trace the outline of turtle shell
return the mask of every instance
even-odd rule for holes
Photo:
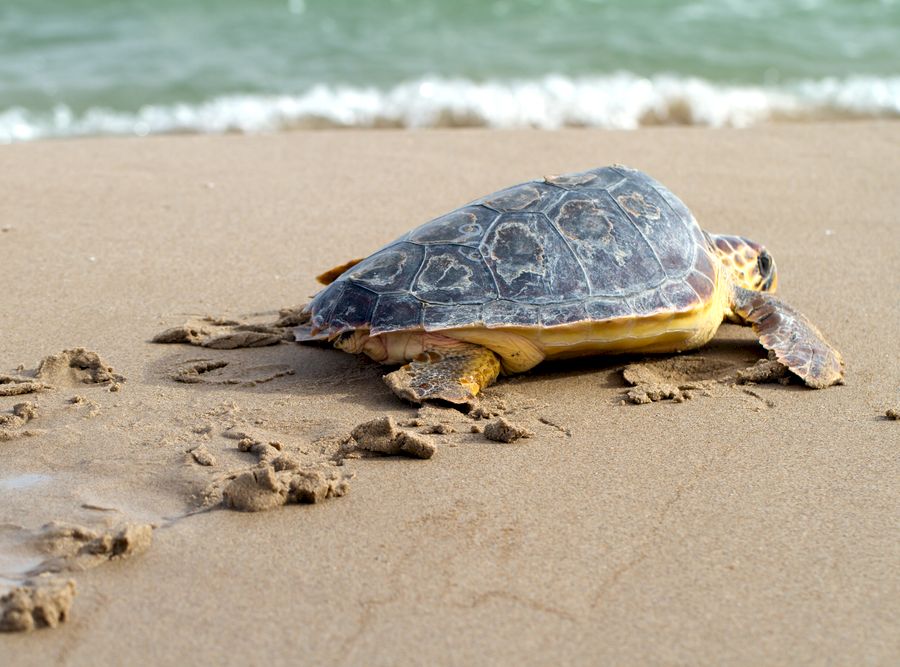
[[[329,335],[365,327],[373,334],[412,329],[437,330],[461,327],[541,327],[690,310],[711,299],[715,286],[715,270],[704,234],[686,206],[664,186],[642,172],[617,165],[520,184],[487,196],[418,227],[344,272],[308,304],[312,326]]]

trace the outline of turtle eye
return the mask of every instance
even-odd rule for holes
[[[757,262],[759,273],[764,277],[768,276],[772,267],[772,260],[768,252],[764,250],[758,255]]]

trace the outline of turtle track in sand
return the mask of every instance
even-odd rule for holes
[[[152,337],[150,342],[158,344],[181,344],[204,348],[211,351],[228,351],[247,348],[262,348],[274,346],[293,340],[292,328],[299,309],[281,309],[276,320],[261,319],[266,315],[252,315],[238,319],[225,317],[202,316],[192,317],[182,324],[164,329]],[[231,357],[209,356],[198,358],[177,358],[163,368],[162,373],[166,378],[183,384],[236,385],[252,386],[294,374],[294,370],[286,364],[266,364],[250,366]]]
[[[142,523],[119,522],[94,527],[52,521],[34,530],[6,523],[0,531],[0,546],[4,553],[17,554],[0,574],[6,583],[5,590],[0,591],[0,632],[18,632],[56,626],[68,620],[77,589],[75,582],[69,575],[101,565],[111,560],[126,559],[141,553],[150,547],[154,526]],[[61,429],[68,429],[85,419],[91,419],[102,414],[97,392],[121,392],[126,380],[97,353],[83,348],[72,348],[43,357],[33,369],[27,370],[22,363],[10,374],[0,375],[0,398],[29,395],[29,400],[16,402],[8,408],[0,403],[0,443],[13,441],[21,437],[38,436]],[[17,482],[30,477],[49,483],[54,477],[34,473],[4,479],[11,484],[0,489],[16,494]],[[31,428],[35,424],[41,425],[41,429]]]
[[[695,353],[656,358],[649,358],[624,366],[621,371],[622,378],[632,387],[624,392],[622,403],[645,404],[666,400],[681,403],[697,395],[712,396],[720,393],[720,389],[744,385],[772,383],[789,384],[793,379],[787,368],[772,357],[757,360],[752,366],[742,368],[732,362]],[[769,407],[774,407],[774,403],[748,387],[742,387],[741,392],[764,402]]]

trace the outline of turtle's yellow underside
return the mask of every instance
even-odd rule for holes
[[[495,352],[501,359],[504,371],[511,373],[526,371],[546,359],[560,359],[601,354],[636,352],[676,352],[701,347],[714,336],[728,309],[724,297],[728,290],[716,289],[717,297],[691,310],[679,312],[668,312],[646,317],[628,317],[602,321],[587,321],[558,326],[512,327],[489,328],[481,327],[456,328],[431,332],[417,331],[394,332],[371,337],[364,331],[338,345],[349,352],[362,352],[382,363],[402,363],[410,360],[435,345],[450,344],[454,340],[481,345]]]
[[[552,327],[511,327],[494,329],[476,328],[455,329],[440,332],[445,336],[462,341],[483,345],[499,355],[507,372],[523,372],[545,359],[561,359],[592,355],[634,352],[676,352],[700,347],[712,338],[723,320],[724,310],[718,300],[712,300],[709,304],[691,311],[676,313],[665,313],[643,318],[630,317],[598,322],[587,321]]]

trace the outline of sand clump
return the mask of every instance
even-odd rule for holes
[[[279,310],[279,318],[274,322],[272,326],[283,328],[291,328],[305,324],[310,321],[310,314],[305,305],[283,308]],[[288,340],[295,340],[292,331]]]
[[[770,353],[768,359],[760,359],[751,367],[735,370],[729,362],[707,358],[697,355],[681,355],[663,359],[649,359],[626,366],[622,371],[623,378],[634,387],[626,392],[624,401],[639,404],[644,404],[664,400],[683,402],[693,397],[697,392],[709,396],[717,386],[771,383],[789,384],[792,380],[791,372]],[[762,399],[752,391],[743,390],[749,395]]]
[[[189,452],[194,461],[199,465],[208,467],[215,466],[217,462],[215,456],[203,445],[196,447]]]
[[[94,530],[76,525],[52,522],[41,529],[36,541],[39,549],[51,557],[29,573],[33,575],[47,572],[80,571],[92,568],[114,559],[126,559],[146,551],[152,543],[153,526],[149,524],[127,524],[107,530]]]
[[[242,433],[243,436],[239,440],[237,445],[239,450],[243,452],[248,452],[257,456],[259,462],[264,463],[270,463],[281,456],[284,448],[280,441],[273,440],[266,442],[261,441]]]
[[[202,345],[203,341],[209,337],[209,332],[205,329],[192,327],[188,325],[182,325],[164,330],[152,338],[151,342],[159,344],[183,344]]]
[[[889,420],[900,420],[900,409],[896,408],[890,408],[885,411],[885,418]]]
[[[428,459],[432,457],[436,450],[434,443],[429,439],[420,434],[400,429],[390,416],[384,416],[359,425],[351,431],[351,436],[355,442],[356,448],[385,455],[403,455],[421,459]]]
[[[264,463],[254,469],[240,473],[227,484],[223,491],[223,502],[226,507],[242,511],[255,512],[269,510],[286,504],[295,503],[307,504],[320,502],[326,499],[345,495],[350,488],[346,478],[338,476],[326,476],[323,471],[315,468],[284,469],[278,470],[275,465]]]
[[[515,442],[520,439],[533,437],[534,433],[527,429],[510,422],[503,417],[499,417],[485,424],[483,434],[485,438],[491,441],[507,443]]]
[[[24,426],[37,417],[38,413],[36,404],[26,401],[14,405],[11,412],[6,414],[0,414],[0,442],[11,440],[16,437],[33,434],[34,432],[23,430]]]
[[[215,335],[204,342],[202,346],[213,349],[231,349],[261,347],[280,344],[284,338],[284,331],[272,327],[252,325],[237,325],[232,332]]]
[[[469,417],[474,420],[491,419],[501,416],[509,409],[505,400],[493,396],[487,397],[483,396],[473,408],[468,413]]]
[[[731,366],[727,363],[698,356],[678,356],[670,358],[646,360],[642,362],[628,365],[622,371],[623,379],[634,387],[626,392],[626,400],[631,403],[642,404],[664,400],[682,402],[693,397],[693,392],[698,391],[708,393],[720,380],[724,380]]]
[[[773,358],[759,360],[751,367],[735,371],[733,364],[723,360],[718,360],[696,355],[679,355],[662,359],[647,359],[638,363],[630,364],[622,369],[623,379],[634,387],[626,392],[625,401],[637,404],[644,404],[664,400],[683,402],[692,398],[697,394],[710,396],[717,387],[759,383],[776,382],[786,383],[790,381],[788,369]]]
[[[119,374],[96,353],[82,348],[73,348],[62,352],[56,355],[51,355],[42,359],[35,374],[36,379],[46,382],[54,386],[61,386],[74,387],[84,384],[108,384],[111,390],[126,379]]]
[[[225,433],[225,437],[238,440],[238,450],[256,455],[258,464],[255,468],[230,475],[222,493],[222,502],[224,506],[235,510],[253,512],[269,510],[287,504],[304,504],[317,503],[329,498],[340,497],[348,493],[350,477],[333,473],[327,474],[318,467],[304,464],[292,454],[285,451],[284,445],[278,441],[262,441],[240,430],[232,430]]]
[[[286,337],[285,329],[277,324],[247,324],[233,319],[206,317],[198,322],[192,322],[166,329],[152,338],[150,342],[162,344],[187,344],[214,349],[232,349],[261,347],[280,344]]]
[[[97,353],[81,348],[72,348],[55,355],[46,356],[42,359],[32,377],[26,377],[18,375],[0,375],[0,396],[11,396],[48,391],[61,386],[74,387],[86,384],[107,384],[110,391],[118,391],[125,378],[114,371]]]
[[[35,379],[5,375],[0,375],[0,396],[15,396],[41,392],[50,390],[54,387],[46,383],[33,380]]]
[[[448,435],[456,432],[459,425],[467,420],[464,414],[455,409],[426,404],[419,407],[417,411],[417,416],[400,422],[400,426],[407,427],[418,427],[420,433],[429,434]]]
[[[446,423],[427,423],[422,425],[421,433],[429,434],[446,435],[451,434],[456,432],[456,429],[452,426]]]
[[[15,428],[19,428],[27,423],[37,417],[38,412],[35,404],[31,402],[25,401],[14,405],[10,414],[0,414],[0,427]]]
[[[737,371],[735,378],[736,384],[752,384],[772,383],[777,382],[785,385],[790,383],[791,379],[791,375],[789,369],[783,364],[776,360],[774,353],[770,352],[768,358],[758,360],[753,366]]]
[[[44,627],[54,628],[67,620],[76,591],[75,582],[70,579],[64,580],[47,576],[27,580],[7,593],[0,597],[0,632],[25,632]]]

